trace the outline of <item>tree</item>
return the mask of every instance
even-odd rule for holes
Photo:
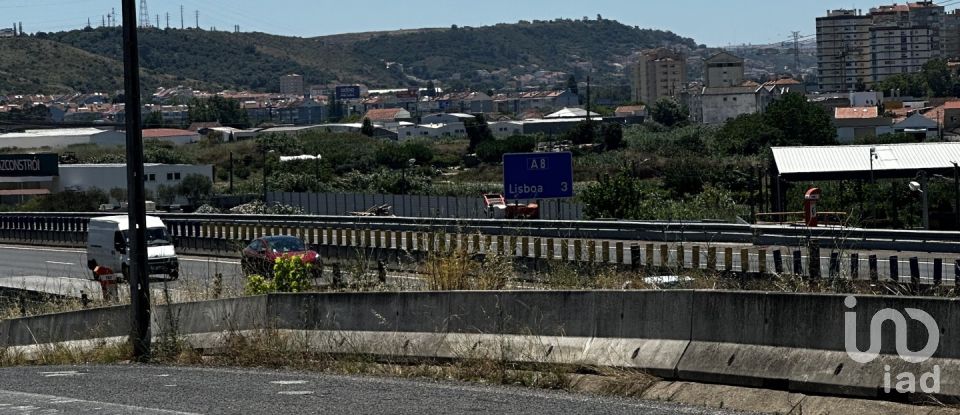
[[[923,65],[922,73],[931,94],[935,97],[944,97],[949,95],[952,91],[953,81],[951,72],[945,60],[941,59],[933,59]]]
[[[125,202],[127,199],[127,189],[118,187],[110,189],[109,194],[112,199],[117,201],[121,203]]]
[[[567,80],[566,89],[567,89],[575,94],[579,94],[579,88],[578,83],[575,76],[571,74],[568,78]]]
[[[621,148],[623,145],[623,130],[621,125],[617,123],[610,123],[602,125],[601,134],[606,150],[615,150]]]
[[[176,186],[170,186],[161,184],[157,188],[157,196],[158,200],[161,204],[168,205],[173,204],[178,194],[178,190]]]
[[[468,152],[474,152],[479,144],[483,142],[490,141],[495,139],[486,121],[484,116],[481,114],[476,116],[475,120],[466,124],[465,127],[469,140]]]
[[[565,141],[569,141],[577,145],[593,143],[596,136],[596,123],[583,120],[585,121],[578,122],[574,127],[563,134],[562,139]]]
[[[788,93],[769,105],[763,117],[767,126],[775,128],[781,132],[780,142],[774,144],[797,146],[801,145],[810,146],[836,144],[836,131],[832,124],[831,116],[819,105],[808,102],[804,95],[797,93]]]
[[[689,111],[686,106],[671,98],[660,98],[650,109],[650,114],[654,121],[668,127],[674,127],[686,125],[689,121]]]
[[[158,111],[153,111],[143,120],[144,128],[158,128],[164,126],[164,122],[162,112]]]
[[[197,174],[190,174],[183,178],[183,179],[177,188],[177,194],[183,196],[189,201],[191,205],[196,206],[203,200],[211,194],[213,187],[212,181],[208,177]]]
[[[374,128],[371,122],[368,118],[364,118],[363,123],[360,130],[361,134],[366,135],[364,136],[372,137],[374,134]]]
[[[239,128],[250,128],[250,123],[247,112],[241,108],[237,100],[223,98],[216,95],[207,99],[193,98],[188,105],[188,117],[190,122],[218,122],[224,125]]]
[[[750,155],[759,154],[771,145],[783,142],[783,133],[778,129],[768,124],[766,118],[763,114],[744,114],[727,122],[718,130],[714,139],[710,143],[712,151],[721,155]]]

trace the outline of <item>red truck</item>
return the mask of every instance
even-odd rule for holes
[[[484,194],[483,198],[485,206],[485,212],[489,218],[500,219],[539,219],[539,205],[536,203],[520,204],[516,203],[512,204],[508,204],[502,194]]]

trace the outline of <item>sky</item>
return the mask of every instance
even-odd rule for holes
[[[746,43],[763,44],[787,41],[795,30],[804,35],[814,35],[815,18],[824,15],[828,9],[847,8],[869,9],[882,3],[824,0],[795,1],[729,0],[682,0],[662,1],[640,0],[488,0],[480,2],[453,0],[364,0],[360,1],[300,0],[147,0],[148,10],[155,25],[158,14],[162,28],[169,12],[171,27],[181,27],[180,9],[183,5],[185,26],[196,26],[195,12],[199,10],[200,26],[205,29],[231,30],[238,24],[241,30],[307,37],[341,33],[433,27],[476,26],[539,19],[601,17],[640,27],[668,30],[711,46],[723,46]],[[89,17],[92,26],[99,26],[113,7],[120,16],[121,0],[0,0],[0,28],[22,21],[25,32],[70,30],[84,27]]]

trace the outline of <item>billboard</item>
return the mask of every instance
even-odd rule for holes
[[[361,91],[359,86],[337,86],[335,90],[337,100],[352,99],[359,99],[361,96]]]
[[[572,152],[557,152],[555,153],[527,153],[505,154],[503,160],[504,193],[507,199],[514,200],[565,198],[573,197],[573,163]]]
[[[51,153],[45,153],[41,154],[14,154],[0,155],[0,177],[48,177],[59,176],[59,155]]]

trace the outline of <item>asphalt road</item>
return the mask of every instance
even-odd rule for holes
[[[80,249],[38,247],[22,246],[0,245],[0,277],[9,277],[32,276],[89,279],[93,276],[86,266],[86,255],[84,250]],[[225,280],[240,278],[239,252],[236,258],[210,258],[183,256],[179,257],[181,269],[180,281],[173,283],[174,287],[181,282],[208,282],[218,273],[222,274]]]
[[[706,409],[666,403],[604,397],[512,387],[498,387],[452,382],[327,375],[303,372],[229,369],[209,369],[157,366],[127,366],[18,367],[0,369],[0,414],[50,413],[73,414],[260,414],[264,413],[285,414],[345,413],[355,414],[467,414],[482,413],[515,414],[733,414],[729,411]]]

